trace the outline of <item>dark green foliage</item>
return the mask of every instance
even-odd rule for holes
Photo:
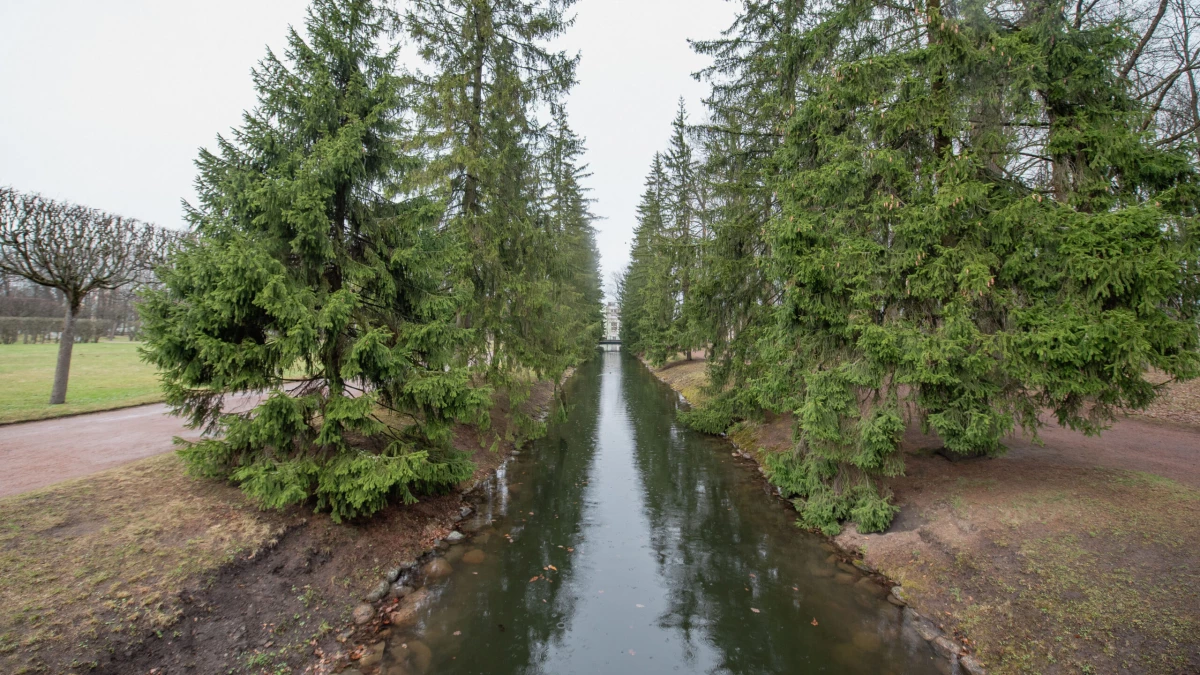
[[[1194,192],[1194,172],[1184,158],[1161,151],[1120,119],[1136,106],[1116,80],[1110,65],[1125,48],[1108,27],[1071,31],[1050,12],[1026,28],[1005,31],[986,21],[977,27],[934,14],[911,30],[925,33],[925,41],[900,50],[855,41],[850,31],[881,19],[867,6],[847,5],[833,10],[812,32],[813,42],[839,55],[835,68],[808,77],[810,92],[789,122],[786,143],[777,155],[781,212],[769,229],[774,275],[785,290],[771,353],[790,366],[775,387],[792,390],[798,430],[796,465],[804,522],[832,529],[838,520],[853,517],[866,532],[888,524],[887,510],[867,497],[877,479],[901,471],[897,450],[909,409],[955,453],[992,455],[1003,451],[1002,438],[1018,427],[1036,433],[1043,408],[1053,412],[1060,424],[1094,434],[1122,407],[1143,407],[1155,392],[1144,376],[1150,367],[1183,377],[1196,376],[1196,327],[1193,310],[1176,307],[1186,265],[1197,256],[1179,245],[1180,215],[1163,204]],[[1015,129],[1056,113],[1055,92],[1063,81],[1073,81],[1069,116],[1051,121],[1043,152],[1056,158],[1048,185],[1013,173],[1025,140]],[[1063,64],[1063,49],[1079,62]]]
[[[467,274],[475,290],[464,321],[475,330],[469,360],[485,365],[489,383],[508,391],[515,402],[527,395],[529,374],[556,381],[566,369],[593,353],[601,328],[598,262],[587,199],[580,184],[582,141],[571,132],[561,112],[561,100],[574,82],[577,59],[546,46],[574,21],[566,14],[574,0],[413,0],[406,9],[405,26],[432,70],[418,78],[422,142],[434,158],[424,179],[449,206],[447,229],[468,254]],[[541,433],[541,425],[521,415],[517,423],[529,434]],[[552,120],[539,119],[538,114],[549,111]]]
[[[266,506],[280,507],[313,499],[337,520],[371,514],[393,497],[412,502],[419,493],[445,488],[470,476],[473,465],[451,445],[451,423],[459,419],[484,420],[488,391],[475,388],[459,354],[472,335],[457,324],[459,309],[470,296],[470,284],[459,282],[460,250],[440,231],[441,205],[405,189],[404,179],[422,167],[418,158],[402,154],[404,101],[394,51],[383,43],[393,17],[372,0],[316,0],[309,12],[307,41],[292,31],[286,61],[269,54],[254,73],[260,103],[230,140],[220,139],[218,154],[203,152],[198,162],[200,204],[189,212],[196,234],[162,273],[163,290],[147,293],[143,307],[147,341],[145,355],[162,370],[169,403],[195,424],[223,434],[191,445],[182,451],[189,464],[204,475],[230,478]],[[228,412],[226,395],[267,391],[267,397],[250,412]]]
[[[779,298],[779,289],[768,276],[766,226],[778,211],[778,202],[768,181],[770,163],[782,140],[781,128],[795,106],[801,69],[800,36],[806,5],[792,0],[746,0],[733,25],[717,39],[693,42],[696,51],[714,60],[701,74],[712,86],[706,100],[710,119],[698,129],[705,153],[699,177],[710,189],[704,216],[709,233],[704,239],[694,299],[695,313],[702,318],[708,343],[708,373],[715,395],[731,387],[742,399],[755,390],[746,386],[774,365],[760,355],[760,342],[774,321],[772,308]],[[762,403],[747,400],[738,416],[749,414]]]
[[[705,345],[705,323],[693,295],[699,271],[700,244],[707,235],[703,207],[704,188],[697,175],[693,150],[687,138],[686,113],[681,102],[668,152],[655,156],[639,208],[630,267],[625,273],[619,299],[622,316],[622,342],[654,364],[659,365],[681,353],[690,360],[692,351]]]
[[[904,471],[898,444],[911,421],[938,435],[949,451],[969,455],[1001,454],[1005,436],[1019,429],[1035,435],[1047,410],[1062,426],[1098,434],[1121,409],[1148,405],[1159,390],[1146,379],[1153,369],[1184,380],[1200,374],[1197,334],[1196,166],[1186,146],[1156,142],[1152,112],[1118,72],[1133,46],[1119,17],[1067,19],[1067,8],[1056,4],[943,8],[937,1],[909,7],[854,2],[815,6],[747,0],[737,25],[721,40],[699,45],[715,59],[703,178],[715,188],[700,262],[703,315],[711,321],[713,402],[685,418],[707,432],[752,415],[756,407],[795,414],[794,451],[765,459],[772,481],[796,501],[803,525],[835,533],[843,520],[855,520],[862,532],[884,529],[894,513],[886,481]],[[634,262],[666,255],[639,237]],[[649,315],[634,302],[629,316]]]

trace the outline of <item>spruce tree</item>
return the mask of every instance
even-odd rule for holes
[[[195,234],[162,273],[163,289],[147,294],[143,308],[147,358],[161,369],[168,402],[192,424],[218,433],[181,450],[188,464],[203,475],[228,478],[267,507],[313,501],[337,520],[371,514],[395,497],[411,503],[419,494],[457,483],[472,474],[472,462],[451,445],[451,424],[458,419],[482,419],[487,393],[474,388],[458,354],[472,336],[457,324],[460,309],[470,294],[470,284],[460,280],[461,251],[439,228],[443,205],[412,190],[409,181],[423,169],[421,158],[401,151],[410,138],[402,119],[408,103],[397,70],[397,50],[386,42],[396,17],[374,0],[315,0],[306,19],[307,40],[291,29],[285,59],[269,52],[254,73],[259,102],[229,139],[219,138],[217,153],[200,152],[197,205],[188,212]],[[249,412],[226,410],[229,395],[262,393],[266,397]]]
[[[699,75],[712,87],[705,101],[709,117],[698,129],[704,152],[699,177],[712,191],[704,215],[710,231],[703,244],[693,301],[708,338],[708,374],[713,396],[705,410],[695,410],[684,417],[688,424],[707,431],[722,431],[737,419],[753,416],[769,402],[757,399],[762,392],[750,385],[775,365],[762,358],[759,345],[773,322],[779,288],[768,276],[766,228],[779,206],[770,181],[772,158],[783,141],[783,127],[796,105],[803,70],[808,67],[802,41],[804,22],[812,15],[806,4],[792,0],[745,0],[732,25],[717,38],[692,42],[695,51],[713,60]]]
[[[1146,375],[1153,368],[1183,379],[1197,375],[1196,311],[1186,300],[1188,267],[1194,263],[1195,170],[1180,152],[1159,148],[1131,122],[1145,115],[1114,69],[1131,46],[1114,22],[1082,27],[1064,21],[1062,4],[1028,6],[1015,23],[973,7],[957,15],[933,1],[912,11],[850,3],[825,9],[804,40],[823,67],[804,77],[805,94],[788,123],[772,184],[782,208],[768,229],[772,272],[784,292],[774,333],[763,358],[782,364],[760,384],[797,417],[795,453],[770,458],[771,478],[795,498],[804,524],[832,532],[847,518],[867,532],[886,528],[896,508],[889,503],[885,479],[902,471],[899,441],[911,414],[955,453],[993,455],[1003,451],[1002,439],[1017,428],[1036,435],[1046,409],[1064,426],[1097,434],[1121,408],[1141,408],[1156,394]]]
[[[582,341],[599,335],[598,307],[585,307],[565,298],[572,288],[561,258],[587,254],[588,236],[578,236],[591,224],[580,196],[556,191],[577,189],[563,178],[566,164],[556,158],[568,156],[573,163],[580,149],[562,150],[580,143],[561,121],[561,99],[574,83],[577,59],[547,46],[574,22],[567,13],[575,0],[412,0],[405,13],[405,26],[431,70],[417,74],[422,99],[417,111],[423,126],[422,141],[433,160],[425,173],[426,180],[448,205],[446,227],[468,253],[468,276],[475,291],[463,322],[475,331],[468,361],[484,368],[488,382],[507,393],[517,415],[517,427],[529,436],[541,433],[542,426],[520,412],[520,403],[529,394],[529,376],[557,380],[563,370],[592,351],[565,337],[564,327],[575,326]],[[562,206],[571,203],[576,223],[564,228]]]
[[[685,104],[681,98],[672,127],[672,135],[663,159],[666,171],[667,217],[665,233],[669,239],[672,274],[676,279],[678,287],[677,310],[670,326],[671,340],[685,356],[686,360],[691,360],[693,350],[704,346],[706,342],[701,313],[693,294],[696,279],[699,275],[699,254],[704,237],[701,201],[702,185],[693,148],[688,138],[689,129]]]
[[[622,324],[622,342],[631,352],[644,355],[649,362],[658,366],[681,351],[676,325],[679,315],[680,278],[677,273],[676,260],[678,251],[669,221],[670,185],[664,158],[661,153],[655,156],[639,206],[630,265],[623,280],[620,301]]]
[[[623,342],[634,352],[644,355],[651,364],[659,365],[681,353],[690,361],[692,351],[706,344],[709,323],[703,313],[703,308],[693,297],[694,284],[700,275],[700,251],[706,237],[705,187],[700,179],[693,149],[689,140],[685,109],[682,100],[673,124],[673,132],[667,151],[655,155],[639,207],[630,266],[623,279],[621,300]]]

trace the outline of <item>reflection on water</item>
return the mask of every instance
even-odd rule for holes
[[[946,667],[912,631],[902,627],[900,610],[884,601],[883,589],[836,560],[818,539],[795,530],[794,517],[765,495],[761,479],[734,459],[726,442],[687,431],[675,422],[676,396],[627,355],[605,352],[569,382],[570,416],[528,451],[506,465],[482,492],[476,514],[462,525],[472,536],[427,569],[424,585],[400,603],[391,632],[376,648],[385,675],[432,673],[895,673],[935,673]]]

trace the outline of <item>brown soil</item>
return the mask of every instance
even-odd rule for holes
[[[1005,457],[951,462],[932,451],[941,444],[913,428],[905,438],[906,474],[889,482],[901,511],[886,534],[861,535],[850,525],[834,542],[901,585],[912,606],[967,642],[992,673],[1200,673],[1200,510],[1200,430],[1189,423],[1200,418],[1200,397],[1188,398],[1196,383],[1168,385],[1172,397],[1129,419],[1120,420],[1100,438],[1089,438],[1051,424],[1040,434],[1044,447],[1024,437],[1009,438]],[[783,451],[791,446],[791,418],[785,416],[731,428],[730,438],[747,450]],[[697,379],[704,366],[687,363],[655,373],[678,390],[703,388]]]
[[[113,554],[102,593],[86,593],[58,607],[54,601],[68,597],[66,581],[88,570],[87,554],[58,558],[59,578],[49,580],[43,604],[30,612],[14,606],[24,600],[16,583],[11,590],[18,596],[0,598],[0,672],[101,673],[116,675],[139,673],[263,673],[328,671],[354,642],[355,634],[348,630],[351,609],[397,563],[417,556],[450,531],[465,490],[495,469],[513,449],[510,442],[490,451],[493,433],[505,438],[508,411],[502,404],[492,411],[493,429],[482,436],[465,426],[456,433],[456,445],[473,453],[478,467],[474,477],[451,494],[429,497],[412,506],[395,506],[362,523],[337,525],[300,507],[281,513],[258,513],[236,490],[224,484],[187,478],[175,456],[157,457],[71,483],[0,501],[0,514],[32,518],[30,500],[52,495],[60,511],[54,534],[71,547],[85,549],[117,522],[139,532],[148,528],[144,520],[163,509],[155,500],[187,503],[196,515],[183,527],[173,521],[149,527],[149,533]],[[34,545],[49,532],[16,532],[16,525],[0,543],[5,568],[45,567],[53,549]],[[227,527],[227,521],[246,522],[235,547],[208,546],[221,554],[169,573],[206,533]],[[106,499],[132,505],[124,511],[92,518],[90,504],[77,493],[113,492],[114,474],[145,473],[133,501],[127,484]],[[552,388],[542,383],[526,405],[530,411],[546,409]],[[147,510],[136,506],[143,495],[150,497]],[[33,574],[46,582],[45,572]]]

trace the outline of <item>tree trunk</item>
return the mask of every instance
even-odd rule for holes
[[[64,320],[63,328],[60,338],[54,382],[50,400],[51,405],[65,404],[69,372],[75,336],[75,323],[80,307],[68,302],[68,307]]]
[[[483,82],[485,49],[482,21],[479,7],[473,7],[473,47],[471,81],[471,109],[468,121],[468,134],[467,143],[470,164],[466,168],[463,202],[463,209],[467,216],[475,216],[479,210],[478,199],[478,176],[474,173],[478,170],[482,150]],[[472,223],[473,229],[478,224]]]
[[[927,29],[930,45],[942,43],[938,32],[940,29],[936,22],[945,20],[941,13],[941,0],[928,0],[927,4],[928,14]],[[940,160],[951,145],[951,140],[940,124],[935,130],[934,145],[934,155],[936,159]],[[939,66],[933,76],[931,90],[934,98],[937,99],[945,87],[945,73],[943,68]]]

